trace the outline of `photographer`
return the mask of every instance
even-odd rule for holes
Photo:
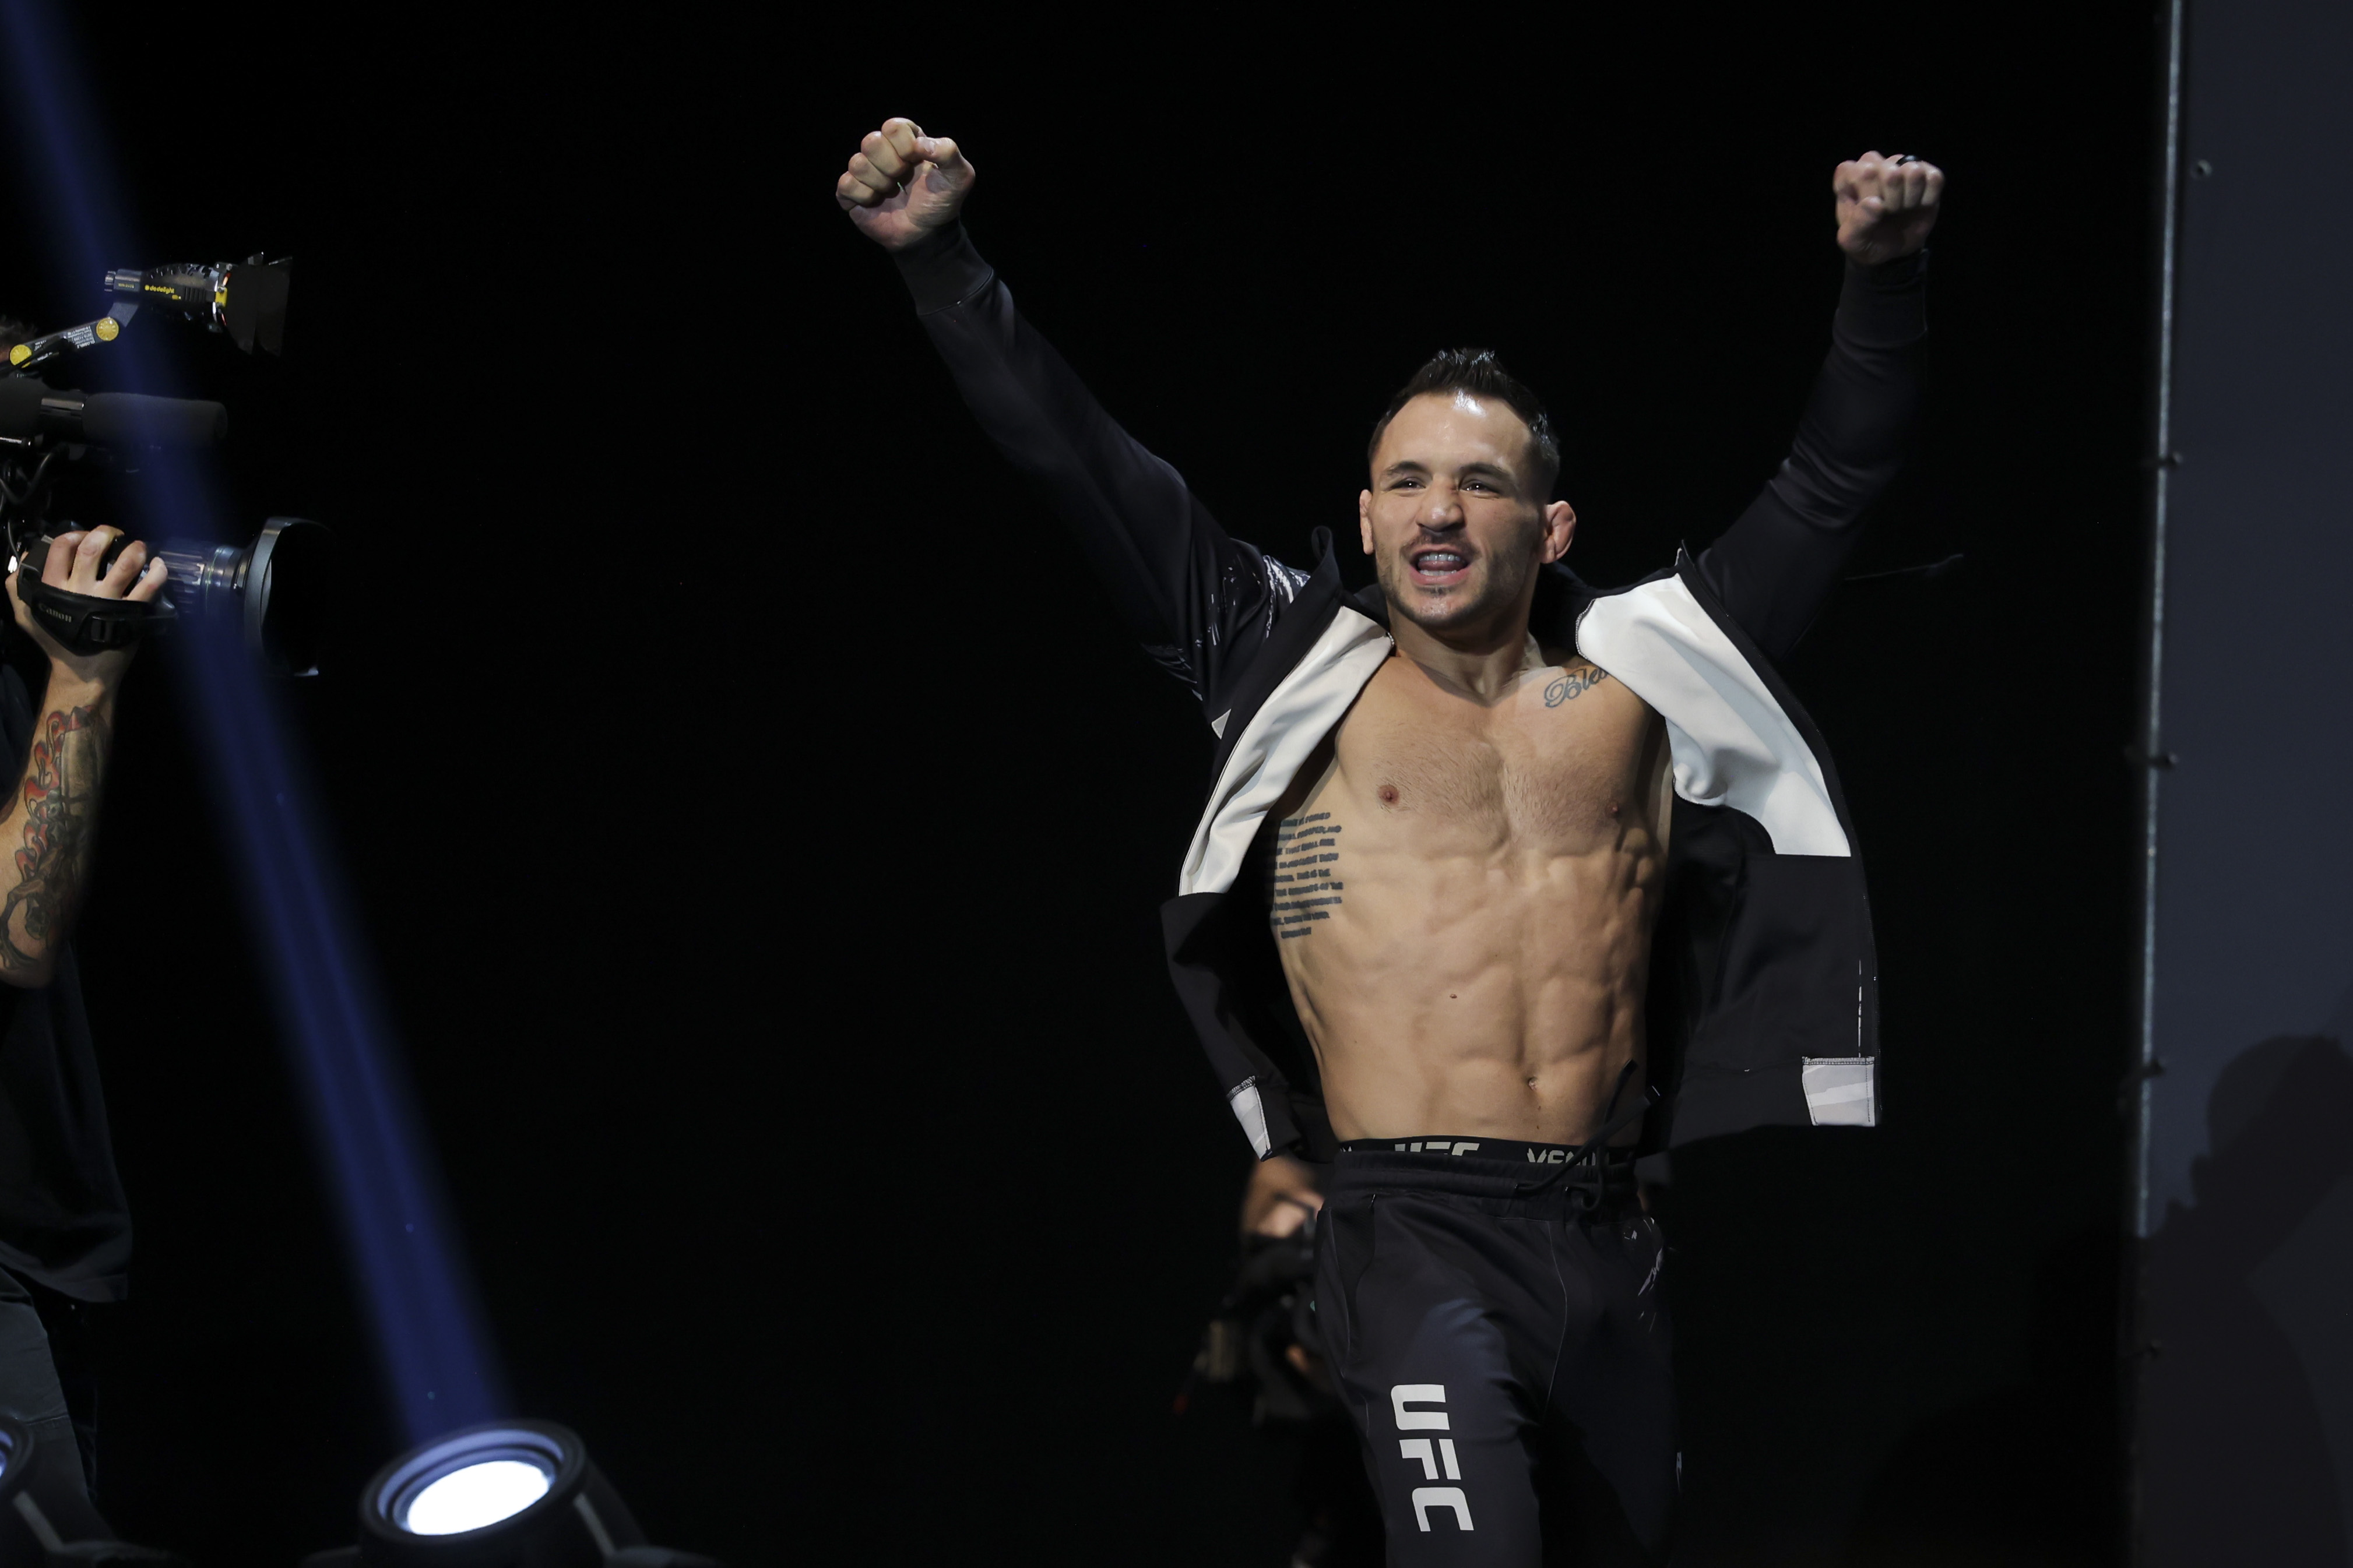
[[[12,571],[5,586],[18,635],[0,632],[0,740],[18,769],[0,812],[0,1414],[29,1426],[38,1442],[78,1453],[86,1482],[94,1480],[95,1383],[88,1353],[90,1309],[124,1297],[131,1226],[114,1161],[79,984],[67,937],[87,886],[93,830],[109,758],[115,694],[132,657],[128,648],[84,656],[68,651],[32,621]],[[161,593],[167,571],[134,542],[108,567],[102,559],[121,532],[100,528],[59,535],[39,569],[43,584],[84,595],[148,601]]]
[[[1289,1558],[1293,1568],[1372,1568],[1383,1560],[1381,1521],[1345,1408],[1337,1397],[1311,1300],[1315,1226],[1324,1205],[1321,1186],[1329,1171],[1280,1153],[1253,1165],[1242,1196],[1239,1235],[1241,1250],[1236,1279],[1208,1329],[1177,1406],[1182,1415],[1198,1396],[1222,1400],[1229,1441],[1241,1436],[1232,1426],[1247,1400],[1249,1424],[1264,1440],[1251,1448],[1269,1464],[1260,1485],[1282,1474],[1301,1532]]]

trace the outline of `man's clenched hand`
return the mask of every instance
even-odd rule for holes
[[[1862,266],[1876,265],[1914,254],[1923,247],[1936,220],[1944,181],[1943,171],[1929,163],[1867,151],[1860,159],[1840,163],[1834,175],[1839,246]]]
[[[928,137],[910,120],[895,117],[864,138],[837,184],[837,201],[861,231],[889,250],[898,250],[954,222],[976,179],[976,170],[951,139]]]

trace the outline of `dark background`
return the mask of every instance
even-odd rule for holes
[[[1071,34],[972,18],[768,40],[693,12],[574,32],[446,16],[364,38],[340,19],[227,40],[79,34],[136,225],[158,259],[291,251],[299,273],[282,363],[192,343],[177,389],[227,397],[237,422],[223,480],[246,509],[328,520],[358,559],[331,675],[292,695],[365,940],[382,975],[519,1409],[574,1424],[657,1539],[750,1563],[947,1558],[1276,1563],[1287,1543],[1278,1489],[1169,1405],[1225,1274],[1246,1154],[1161,971],[1155,920],[1207,783],[1200,715],[1121,637],[1056,529],[970,426],[886,263],[833,212],[828,187],[862,132],[900,112],[960,139],[981,170],[974,236],[1115,414],[1182,469],[1229,528],[1296,562],[1314,525],[1347,527],[1370,416],[1432,348],[1488,342],[1552,401],[1587,577],[1623,582],[1714,536],[1779,460],[1822,348],[1838,283],[1828,176],[1867,145],[1934,158],[1953,181],[1936,252],[1925,444],[1855,570],[1966,557],[1952,574],[1856,584],[1830,609],[1788,671],[1834,748],[1872,868],[1883,970],[1886,1125],[1873,1133],[1751,1133],[1679,1155],[1670,1209],[1684,1385],[1687,1563],[2110,1562],[2116,1535],[2114,1342],[2132,858],[2129,737],[2141,471],[2153,31],[2146,5],[1683,12],[1634,24],[1558,7],[1293,29],[1124,12]],[[140,1245],[107,1412],[106,1503],[123,1533],[217,1562],[277,1562],[344,1537],[357,1484],[402,1442],[382,1401],[172,679],[143,667],[127,689],[99,884],[79,942]],[[45,324],[96,313],[55,291],[21,193],[0,270]]]

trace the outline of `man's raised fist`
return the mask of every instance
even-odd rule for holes
[[[951,139],[928,137],[909,119],[892,118],[865,138],[837,183],[836,200],[862,232],[889,250],[898,250],[954,222],[976,177],[975,169]]]
[[[1839,246],[1855,261],[1868,267],[1907,257],[1922,247],[1936,222],[1945,177],[1941,170],[1925,162],[1867,151],[1860,159],[1840,163],[1834,175]]]

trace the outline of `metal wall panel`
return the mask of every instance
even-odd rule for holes
[[[2346,1563],[2353,1529],[2353,1067],[2342,1044],[2353,1021],[2353,6],[2319,0],[2211,0],[2189,10],[2182,58],[2169,409],[2159,419],[2174,456],[2158,480],[2153,860],[2145,1046],[2160,1068],[2144,1084],[2134,1225],[2146,1238],[2138,1342],[2139,1562],[2162,1565]]]

